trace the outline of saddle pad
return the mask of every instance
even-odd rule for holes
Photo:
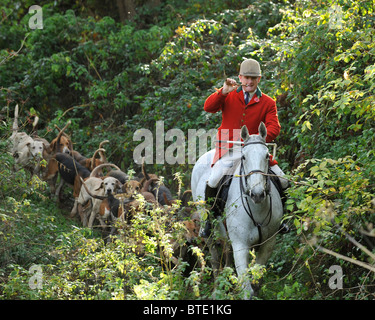
[[[216,201],[217,207],[219,212],[217,212],[217,216],[221,215],[224,211],[226,203],[228,197],[228,193],[233,177],[232,175],[224,175],[220,181],[218,185],[219,187]],[[215,215],[216,217],[216,213],[215,211]]]

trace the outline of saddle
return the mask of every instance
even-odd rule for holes
[[[224,175],[220,181],[218,185],[218,192],[216,196],[216,204],[213,211],[215,218],[221,216],[224,211],[226,204],[228,196],[229,189],[233,179],[233,175]],[[276,174],[269,168],[268,172],[271,176],[268,176],[270,180],[274,185],[279,193],[282,202],[283,207],[286,201],[286,196],[284,191],[282,188],[280,181],[277,176],[272,176]]]

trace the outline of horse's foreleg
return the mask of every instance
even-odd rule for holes
[[[248,273],[249,259],[249,248],[246,246],[237,246],[233,245],[233,254],[235,263],[236,271],[242,287],[244,295],[244,299],[248,300],[252,297],[254,292],[252,288]]]
[[[208,246],[211,257],[211,262],[212,266],[215,276],[216,276],[218,271],[220,267],[220,259],[218,251],[214,240],[210,237],[206,240]]]
[[[275,245],[276,239],[276,238],[277,237],[273,236],[268,239],[260,246],[256,256],[256,263],[261,265],[265,265],[271,255]]]
[[[225,242],[223,246],[223,255],[225,259],[225,267],[233,267],[233,258],[231,249],[231,245],[227,242]]]

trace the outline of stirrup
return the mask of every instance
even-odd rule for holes
[[[205,193],[205,197],[206,205],[210,206],[210,207],[215,203],[215,199],[214,201],[209,201],[210,197],[212,200],[213,198],[216,199],[217,193],[217,188],[213,188],[208,185],[208,183],[206,183]],[[212,225],[209,219],[209,217],[208,215],[204,226],[205,227],[200,229],[200,236],[202,236],[204,238],[208,238],[211,234]],[[215,215],[215,210],[213,207],[213,212]]]
[[[211,235],[211,229],[212,227],[210,221],[206,220],[208,221],[205,221],[205,223],[204,228],[201,228],[200,231],[200,236],[206,239]]]
[[[279,232],[282,234],[286,234],[290,232],[290,229],[287,224],[283,223],[282,223],[279,228]]]

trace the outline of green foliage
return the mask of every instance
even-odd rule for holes
[[[14,162],[11,155],[7,153],[7,141],[2,141],[0,146],[1,170],[2,182],[0,189],[1,196],[0,209],[0,242],[2,246],[0,250],[0,299],[179,299],[207,299],[213,295],[222,298],[234,299],[238,297],[239,290],[233,268],[226,268],[213,283],[212,270],[205,263],[205,253],[196,245],[190,245],[188,249],[193,259],[190,265],[180,259],[180,265],[174,266],[171,261],[172,249],[172,238],[184,245],[184,228],[180,222],[175,221],[175,215],[180,210],[180,205],[175,205],[173,210],[167,215],[159,208],[150,208],[144,213],[136,215],[131,224],[120,220],[117,225],[119,235],[107,244],[98,231],[82,228],[74,221],[69,219],[65,210],[60,210],[53,200],[49,199],[46,185],[35,176],[31,178],[22,170],[14,172],[12,169]],[[34,275],[30,270],[35,265],[41,268],[40,288],[32,288],[29,283]],[[193,270],[187,278],[184,274],[187,268]],[[141,206],[145,207],[146,203],[140,198]]]
[[[284,282],[270,278],[270,287],[265,287],[263,293],[267,296],[271,287],[273,291],[279,291],[278,298],[290,295],[293,290],[300,290],[299,284],[305,284],[307,290],[293,293],[294,299],[299,293],[304,299],[308,296],[317,299],[325,298],[366,299],[373,293],[370,279],[373,275],[351,264],[344,264],[344,290],[334,292],[328,288],[327,268],[339,262],[318,251],[318,245],[349,257],[373,264],[370,257],[350,241],[348,235],[369,246],[370,251],[374,249],[373,239],[363,234],[363,230],[371,230],[374,222],[374,178],[372,173],[374,165],[374,91],[372,67],[375,62],[373,39],[375,35],[371,24],[374,14],[373,7],[367,2],[330,1],[330,9],[321,3],[297,3],[294,9],[286,10],[281,23],[270,29],[271,37],[262,48],[264,55],[275,54],[275,78],[271,82],[280,98],[279,116],[285,130],[281,141],[288,141],[282,148],[294,169],[289,176],[295,182],[288,191],[287,210],[291,213],[284,218],[292,225],[301,242],[293,242],[287,251],[288,257],[274,259],[281,269],[289,270]],[[362,291],[356,290],[360,282]],[[301,268],[297,273],[294,268]]]
[[[288,11],[281,23],[272,29],[273,36],[268,44],[276,54],[280,69],[276,83],[279,93],[286,92],[293,114],[286,110],[284,116],[288,116],[289,134],[294,140],[298,140],[299,148],[310,156],[332,156],[336,158],[355,153],[363,148],[368,142],[373,143],[373,129],[371,123],[374,119],[373,106],[374,102],[374,91],[372,66],[375,62],[373,40],[375,30],[371,27],[371,17],[374,13],[368,2],[361,2],[331,1],[332,5],[330,11],[323,6],[312,6],[298,8],[294,11]],[[342,149],[340,142],[345,141],[356,141],[355,150],[348,148]],[[326,144],[326,139],[331,140],[330,144]]]
[[[204,254],[198,247],[191,246],[189,250],[201,261],[201,266],[191,265],[192,271],[188,277],[182,275],[189,265],[185,262],[172,268],[170,260],[172,249],[171,239],[183,237],[184,228],[176,226],[170,226],[171,216],[166,215],[162,216],[160,209],[150,209],[147,214],[138,214],[129,226],[126,222],[118,221],[119,236],[108,244],[94,231],[60,222],[65,219],[59,212],[56,217],[50,215],[51,210],[57,212],[52,204],[47,211],[47,202],[39,201],[38,206],[39,210],[35,210],[28,214],[26,199],[12,212],[5,211],[7,204],[1,204],[2,219],[6,224],[0,230],[1,241],[5,243],[0,268],[1,277],[7,279],[0,284],[0,296],[6,299],[172,299],[207,299],[213,295],[219,298],[234,299],[238,297],[237,279],[232,268],[225,268],[213,282],[211,269],[205,265]],[[28,269],[35,263],[41,268],[41,288],[34,289],[29,286],[33,274]],[[21,251],[30,259],[23,258]],[[12,248],[17,241],[17,250]],[[33,234],[32,242],[28,237]],[[175,230],[173,237],[170,230]]]

